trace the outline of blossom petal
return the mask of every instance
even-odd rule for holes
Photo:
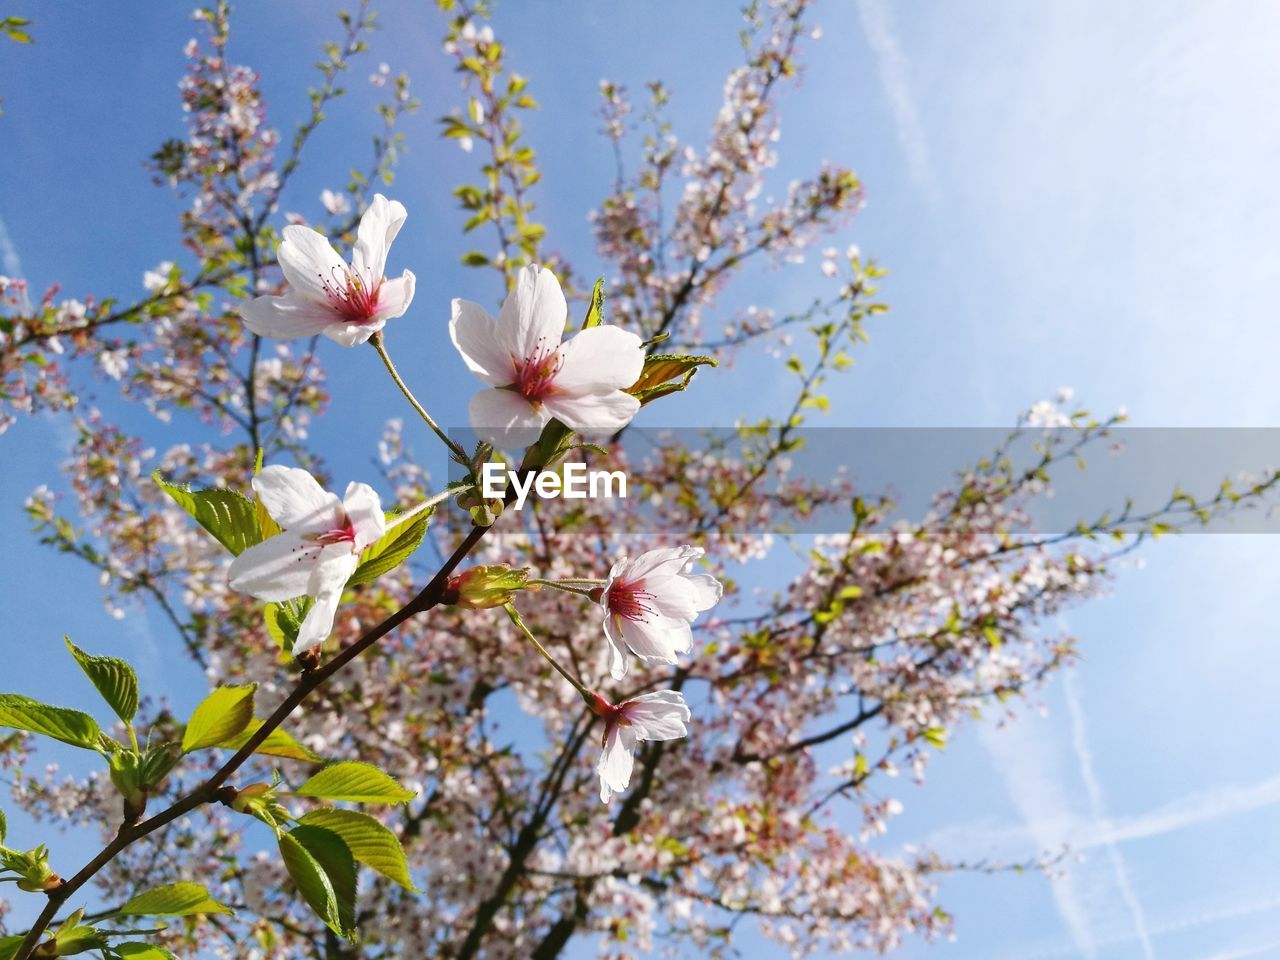
[[[298,533],[321,533],[341,527],[343,515],[341,502],[335,495],[324,490],[309,472],[299,468],[274,465],[264,468],[252,481],[253,489],[272,518],[284,529]]]
[[[503,345],[511,355],[521,360],[554,350],[562,340],[568,315],[567,303],[557,278],[548,270],[537,265],[526,265],[517,273],[516,283],[503,304],[497,321]]]
[[[597,771],[601,779],[601,800],[608,804],[615,792],[620,792],[628,788],[634,765],[633,751],[636,741],[634,733],[624,727],[615,726],[607,733]]]
[[[646,552],[632,559],[630,568],[623,579],[630,580],[645,578],[666,577],[678,575],[693,560],[702,557],[705,552],[702,548],[685,545],[677,547],[657,548]]]
[[[552,415],[577,432],[588,434],[606,434],[616,432],[629,424],[641,407],[638,399],[619,390],[610,393],[583,396],[551,395],[544,400],[544,404]]]
[[[560,368],[555,375],[554,384],[557,391],[574,396],[602,393],[628,388],[638,381],[643,369],[645,355],[640,336],[616,326],[602,325],[579,332],[560,347]]]
[[[603,621],[603,629],[608,643],[610,663],[610,673],[614,680],[622,680],[626,675],[629,667],[627,651],[624,638],[617,618],[606,612]]]
[[[238,306],[238,313],[252,332],[261,336],[278,339],[289,339],[319,334],[334,321],[335,313],[330,309],[291,290],[283,297],[264,296]]]
[[[451,304],[450,337],[468,369],[486,383],[494,387],[512,384],[515,379],[515,359],[503,344],[496,321],[477,303],[455,298]]]
[[[335,544],[324,548],[318,561],[313,567],[307,593],[315,597],[315,602],[307,614],[300,628],[293,650],[295,656],[321,646],[330,635],[346,584],[358,563],[358,557],[343,544]]]
[[[638,739],[654,741],[677,739],[688,735],[687,724],[691,718],[691,713],[681,693],[677,691],[665,690],[643,695],[623,705],[622,712],[636,732]]]
[[[631,620],[616,616],[623,639],[636,656],[648,663],[674,664],[678,662],[677,654],[690,650],[692,646],[692,634],[688,622],[659,615],[650,615],[642,620]]]
[[[285,531],[246,550],[234,559],[229,570],[229,585],[233,590],[249,594],[262,601],[277,602],[301,596],[307,592],[310,576],[321,551],[319,545],[303,539],[302,534],[294,531]]]
[[[385,281],[379,290],[378,299],[378,308],[373,319],[383,322],[403,316],[407,311],[412,301],[416,286],[416,277],[411,271],[405,270],[400,278]]]
[[[296,293],[321,305],[329,304],[325,285],[345,290],[346,285],[347,265],[330,244],[328,238],[308,227],[294,224],[283,228],[283,239],[279,246],[277,255],[282,270],[289,284]]]
[[[348,347],[358,346],[368,341],[373,334],[381,330],[385,325],[385,320],[376,317],[364,323],[352,323],[345,321],[331,324],[322,331],[323,335],[343,346]]]
[[[481,439],[489,441],[500,447],[526,446],[535,441],[551,415],[545,405],[537,409],[527,400],[513,391],[500,389],[487,389],[479,392],[472,399],[469,406],[469,417],[471,425]]]
[[[354,551],[359,552],[382,537],[386,529],[386,522],[379,495],[368,484],[353,482],[348,485],[343,498],[343,508],[355,531]]]
[[[389,248],[407,217],[407,211],[399,201],[390,201],[381,194],[376,194],[372,202],[362,215],[357,232],[357,240],[353,251],[352,266],[360,277],[367,283],[375,283],[383,277]]]
[[[696,610],[702,612],[711,609],[719,603],[723,595],[723,585],[715,577],[708,575],[685,575],[684,579],[691,585],[694,595],[693,601]]]

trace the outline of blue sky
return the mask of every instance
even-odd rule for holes
[[[1018,410],[1068,384],[1097,412],[1126,405],[1138,426],[1277,426],[1277,249],[1280,7],[1259,2],[1105,4],[1097,0],[898,5],[881,0],[833,0],[817,8],[824,39],[811,45],[805,83],[786,98],[778,184],[830,160],[854,166],[866,182],[868,205],[836,244],[855,242],[893,270],[883,291],[894,307],[833,397],[832,425],[1007,425]],[[1046,712],[1006,729],[970,728],[935,762],[925,787],[897,786],[906,808],[889,840],[934,844],[953,857],[1011,856],[1072,841],[1086,858],[1053,883],[1038,876],[962,876],[945,881],[942,903],[960,918],[955,943],[906,947],[907,957],[1247,958],[1280,956],[1280,763],[1275,758],[1277,635],[1270,601],[1280,568],[1269,537],[1212,535],[1158,543],[1118,579],[1113,596],[1068,614],[1066,625],[1083,639],[1084,665],[1045,691]],[[191,24],[175,5],[155,5],[147,16],[107,17],[85,0],[55,5],[13,4],[35,20],[36,48],[5,48],[1,62],[0,263],[39,287],[61,280],[66,295],[137,292],[143,270],[174,254],[176,201],[150,185],[140,160],[180,125],[175,86]],[[594,269],[585,212],[608,188],[613,162],[592,118],[597,80],[606,76],[638,89],[654,75],[669,82],[678,132],[699,143],[736,54],[734,4],[533,1],[500,5],[496,27],[545,108],[526,125],[545,169],[539,209],[553,242],[587,274]],[[449,297],[495,298],[486,276],[453,265],[465,244],[448,190],[466,177],[468,157],[435,141],[435,122],[458,98],[426,3],[383,3],[384,30],[352,76],[357,95],[334,110],[285,206],[315,214],[320,188],[339,186],[369,123],[362,79],[379,60],[411,72],[425,109],[406,128],[411,149],[393,192],[412,212],[390,267],[418,272],[417,316],[432,328],[396,351],[443,420],[460,420],[469,387],[443,333]],[[23,530],[21,500],[54,473],[66,435],[41,421],[21,423],[0,441],[2,542],[5,687],[59,701],[71,676],[45,662],[64,630],[85,645],[134,658],[151,686],[193,703],[197,687],[158,621],[110,621],[95,601],[94,577],[73,563],[40,553]],[[287,127],[303,104],[315,48],[331,31],[330,4],[295,1],[244,7],[231,56],[262,68],[274,122]],[[330,355],[335,410],[313,434],[328,449],[396,402],[368,358]],[[775,407],[787,388],[761,389],[762,362],[748,360],[716,381],[716,402],[673,406],[682,422],[712,424]],[[820,276],[816,259],[744,283],[779,309],[805,303]],[[365,470],[364,453],[334,460],[340,476]],[[149,426],[158,443],[182,438]]]

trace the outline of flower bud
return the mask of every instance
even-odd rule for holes
[[[47,848],[42,845],[26,852],[20,852],[0,847],[0,871],[16,874],[16,886],[25,892],[38,893],[49,893],[61,887],[64,881],[49,867]]]
[[[293,815],[275,796],[275,785],[267,783],[256,783],[239,790],[226,786],[219,794],[220,801],[236,812],[255,817],[274,828],[293,819]]]
[[[447,582],[443,596],[443,603],[469,609],[485,609],[503,606],[513,600],[516,593],[525,587],[529,572],[524,568],[513,569],[504,564],[474,567],[454,576]]]

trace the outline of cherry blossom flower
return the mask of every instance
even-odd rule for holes
[[[627,425],[639,409],[639,401],[623,391],[639,379],[645,356],[639,336],[615,326],[602,325],[587,329],[562,342],[568,310],[559,282],[549,270],[531,264],[522,268],[496,320],[476,303],[453,299],[450,335],[468,368],[492,388],[474,395],[469,408],[470,422],[482,438],[499,444],[529,442],[554,417],[577,432],[611,433]]]
[[[597,695],[593,710],[607,722],[602,742],[602,753],[597,769],[601,782],[601,801],[609,803],[613,795],[626,789],[629,785],[634,763],[634,750],[638,742],[671,740],[687,736],[691,713],[681,693],[677,691],[655,691],[617,705],[610,704]]]
[[[690,575],[686,570],[705,553],[701,548],[684,546],[651,550],[633,558],[625,558],[614,564],[599,601],[605,612],[603,625],[610,647],[610,668],[614,679],[621,679],[627,673],[627,647],[645,663],[677,663],[677,654],[689,651],[692,644],[691,625],[698,613],[712,608],[722,597],[722,585],[710,575]]]
[[[261,296],[238,308],[240,315],[253,333],[281,340],[322,334],[344,346],[362,345],[389,320],[404,315],[414,297],[415,275],[407,269],[399,279],[386,280],[384,271],[389,248],[408,215],[403,205],[378,194],[361,218],[351,264],[344,262],[325,236],[305,226],[286,225],[277,255],[290,289],[284,296]]]
[[[293,652],[297,655],[319,646],[330,634],[345,585],[356,568],[362,550],[382,537],[387,525],[378,494],[365,483],[349,483],[343,499],[323,489],[307,470],[272,465],[262,470],[252,481],[253,488],[270,515],[284,531],[243,552],[231,564],[229,575],[230,588],[272,603],[307,595],[316,598],[301,626]]]

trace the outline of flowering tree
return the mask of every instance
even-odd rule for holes
[[[1017,535],[1058,468],[1096,446],[1120,420],[1039,405],[1004,446],[937,494],[929,517],[890,524],[888,498],[788,472],[807,418],[830,407],[823,389],[876,316],[879,267],[853,250],[821,256],[831,290],[793,313],[747,305],[721,319],[733,280],[760,263],[797,256],[857,211],[862,191],[852,171],[824,168],[772,199],[764,191],[779,132],[776,92],[796,79],[809,24],[809,0],[754,2],[744,11],[743,50],[705,144],[679,143],[665,117],[667,88],[654,82],[639,117],[621,85],[601,84],[603,129],[619,157],[615,188],[591,214],[604,281],[579,291],[567,262],[544,255],[534,202],[539,170],[518,118],[536,105],[480,4],[439,0],[445,55],[456,63],[464,99],[442,130],[479,160],[477,180],[453,191],[481,245],[461,261],[492,273],[497,312],[455,299],[449,332],[460,359],[479,381],[469,411],[476,447],[443,430],[394,364],[390,348],[414,311],[415,278],[390,248],[409,211],[372,188],[391,189],[402,120],[417,109],[407,78],[380,68],[371,80],[387,94],[371,160],[340,192],[325,191],[315,223],[279,215],[293,173],[375,20],[366,6],[342,18],[306,115],[287,145],[266,119],[255,71],[229,61],[230,13],[225,3],[203,10],[181,89],[187,129],[152,155],[154,175],[186,198],[181,255],[145,274],[143,299],[34,297],[21,278],[0,278],[0,430],[35,412],[73,418],[77,434],[63,498],[41,487],[26,504],[41,543],[98,569],[108,608],[121,617],[142,603],[168,618],[172,642],[205,671],[211,691],[190,716],[178,717],[119,660],[66,645],[115,718],[27,699],[16,674],[0,705],[13,802],[42,824],[98,827],[103,850],[81,867],[65,864],[57,835],[33,850],[8,849],[0,814],[0,872],[39,907],[0,943],[2,960],[95,953],[103,957],[558,957],[574,937],[595,935],[608,956],[648,951],[659,936],[712,956],[728,953],[742,917],[798,955],[820,948],[889,950],[907,933],[945,933],[952,921],[935,902],[935,875],[956,867],[925,851],[909,859],[878,854],[869,844],[899,808],[890,778],[904,767],[917,776],[967,718],[1004,704],[1074,658],[1074,640],[1047,629],[1045,619],[1103,586],[1110,561],[1151,535],[1249,505],[1275,485],[1274,475],[1197,500],[1181,491],[1151,514],[1124,508],[1063,534]],[[308,425],[329,401],[321,363],[370,363],[375,353],[424,430],[451,457],[457,479],[435,485],[404,443],[405,422],[391,411],[381,436],[354,439],[377,449],[382,473],[332,494],[323,453],[308,444]],[[772,345],[796,387],[790,408],[738,428],[739,447],[698,450],[673,442],[637,459],[621,443],[642,406],[677,403],[732,371],[712,367],[756,343]],[[515,500],[536,479],[583,459],[619,470],[660,510],[661,523],[602,501]],[[742,595],[737,568],[770,561],[772,531],[839,505],[848,529],[811,540],[803,564],[761,601]],[[87,377],[102,378],[192,439],[163,451],[77,400]],[[71,780],[29,772],[45,737],[100,756],[100,771]],[[529,735],[511,736],[497,722],[511,708],[524,712]],[[426,574],[410,559],[427,542],[441,558]],[[1029,467],[1012,453],[1026,434],[1038,444]],[[487,484],[490,463],[509,467],[505,489]]]

